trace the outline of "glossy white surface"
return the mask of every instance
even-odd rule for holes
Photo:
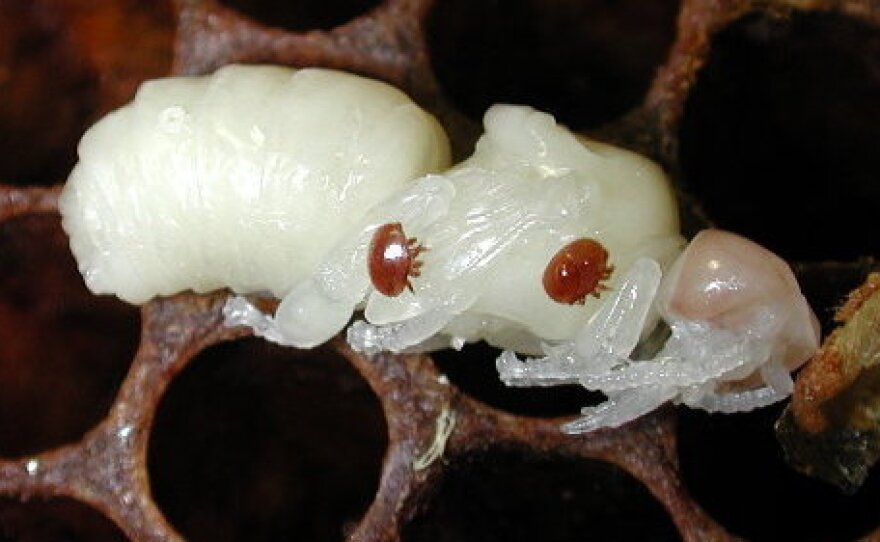
[[[415,178],[449,166],[449,149],[445,134],[435,119],[414,105],[405,94],[384,83],[336,71],[317,69],[294,70],[269,66],[228,66],[209,76],[168,78],[144,83],[132,103],[104,117],[85,134],[79,146],[79,160],[61,195],[60,208],[78,265],[92,292],[114,294],[133,304],[187,289],[201,292],[226,287],[241,292],[267,291],[281,298],[314,272],[316,266],[352,222],[368,209]]]
[[[647,256],[669,263],[681,246],[676,204],[664,173],[650,161],[631,152],[577,138],[549,115],[521,106],[493,106],[485,115],[485,131],[472,157],[443,174],[427,176],[372,208],[329,254],[307,286],[284,299],[274,320],[244,318],[252,313],[238,301],[227,310],[228,322],[252,325],[258,332],[290,345],[309,346],[323,342],[339,331],[355,309],[364,305],[366,320],[349,329],[348,340],[355,348],[366,351],[441,348],[485,339],[494,345],[525,352],[538,352],[541,341],[570,339],[586,323],[599,305],[591,296],[584,305],[566,305],[553,302],[543,289],[542,278],[546,265],[559,249],[578,237],[596,238],[609,250],[611,264],[627,267],[638,257]],[[368,279],[366,257],[373,230],[386,222],[400,222],[406,234],[426,246],[420,276],[411,280],[414,290],[391,298],[373,290]],[[327,306],[328,318],[312,312]],[[614,289],[619,279],[613,275],[607,284]],[[328,324],[318,329],[313,324],[316,320]]]

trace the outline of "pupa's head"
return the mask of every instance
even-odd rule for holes
[[[712,229],[698,233],[671,267],[658,296],[657,305],[665,320],[673,325],[680,321],[702,322],[715,328],[728,330],[758,338],[772,346],[773,355],[789,372],[797,369],[814,354],[820,342],[820,330],[818,320],[804,296],[791,269],[779,256],[750,240],[730,232]]]

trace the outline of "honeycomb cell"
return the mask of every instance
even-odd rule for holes
[[[862,285],[865,279],[875,266],[873,259],[865,258],[854,262],[839,263],[827,262],[794,264],[793,267],[803,293],[813,308],[826,335],[832,331],[840,324],[834,321],[834,316],[848,293]]]
[[[284,28],[288,30],[301,31],[321,29],[328,30],[341,25],[367,12],[381,2],[377,0],[221,0],[221,3],[267,26]]]
[[[0,157],[0,178],[3,182],[21,185],[47,185],[57,183],[63,179],[75,161],[75,146],[97,106],[98,76],[70,49],[63,32],[40,15],[30,2],[15,0],[0,3]]]
[[[55,498],[47,501],[33,500],[24,503],[5,498],[0,500],[0,540],[22,542],[124,542],[128,540],[119,528],[107,518],[95,510],[80,502],[65,498]]]
[[[76,440],[106,415],[138,344],[139,319],[137,309],[111,298],[93,296],[86,288],[71,256],[58,218],[53,215],[32,215],[0,224],[0,415],[0,456],[17,457]]]
[[[784,462],[772,427],[783,407],[779,406],[745,414],[725,416],[683,409],[679,421],[679,443],[682,477],[689,491],[710,515],[735,534],[754,542],[786,540],[834,542],[852,541],[875,529],[880,515],[880,472],[875,470],[864,486],[853,496],[844,495],[835,487],[793,471]]]
[[[480,402],[506,412],[534,417],[552,417],[578,414],[583,406],[600,404],[605,398],[603,394],[596,392],[590,392],[577,385],[558,386],[545,388],[535,387],[520,388],[506,386],[499,378],[496,368],[495,361],[501,351],[481,342],[468,345],[460,351],[446,350],[435,352],[431,356],[438,370],[446,376],[459,389]]]
[[[880,183],[876,182],[880,164],[877,142],[880,138],[880,30],[842,15],[794,12],[790,17],[748,16],[721,32],[712,42],[712,52],[686,104],[680,135],[681,166],[687,187],[701,199],[707,212],[720,226],[738,231],[789,258],[804,260],[844,259],[880,253],[880,241],[875,233],[876,202],[880,200]]]
[[[173,525],[191,542],[306,540],[338,540],[363,515],[377,489],[383,455],[387,444],[387,429],[379,403],[370,388],[344,359],[327,348],[305,351],[274,346],[257,338],[218,345],[201,353],[186,370],[174,380],[161,404],[151,437],[148,466],[155,499]]]
[[[606,463],[558,458],[537,458],[515,452],[499,452],[469,458],[457,464],[447,473],[426,512],[405,528],[402,538],[405,542],[518,542],[562,542],[588,540],[617,541],[678,541],[680,537],[665,510],[639,482],[623,471]]]
[[[877,29],[854,18],[875,19],[875,2],[786,2],[819,10],[777,18],[757,15],[728,26],[731,11],[784,9],[765,0],[684,2],[675,59],[652,87],[651,110],[613,122],[638,104],[673,38],[678,1],[543,0],[288,0],[0,0],[0,183],[47,184],[63,180],[86,119],[128,100],[138,81],[167,73],[173,44],[175,70],[193,74],[236,58],[322,65],[362,72],[397,83],[421,96],[444,120],[462,157],[487,104],[497,101],[525,102],[549,110],[577,129],[612,123],[602,134],[655,153],[681,143],[679,157],[663,155],[665,166],[683,177],[715,219],[793,257],[824,260],[877,252],[864,218],[879,185],[868,181],[877,164],[865,147],[877,140]],[[411,473],[408,454],[389,455],[389,469],[397,475],[372,506],[368,524],[352,529],[374,497],[388,431],[375,396],[345,361],[326,349],[301,353],[248,340],[212,347],[179,374],[155,373],[157,385],[174,376],[150,433],[149,468],[153,494],[141,494],[139,455],[126,446],[113,453],[122,462],[72,461],[50,471],[70,478],[38,480],[16,463],[5,463],[8,492],[33,498],[26,504],[0,499],[0,540],[124,540],[117,531],[84,528],[58,507],[107,521],[73,501],[36,502],[45,493],[93,490],[92,498],[107,503],[157,501],[189,542],[239,540],[337,540],[354,531],[366,542],[392,539],[415,507],[421,514],[404,528],[404,540],[679,540],[660,502],[671,503],[689,540],[724,539],[691,505],[707,510],[734,532],[755,540],[851,540],[878,527],[878,474],[848,499],[783,467],[771,427],[778,410],[735,416],[711,416],[683,409],[679,435],[684,480],[666,478],[675,474],[656,454],[676,447],[666,440],[666,417],[579,441],[547,436],[545,420],[497,417],[485,405],[531,416],[571,414],[597,399],[580,389],[511,390],[501,386],[494,368],[495,351],[483,345],[438,355],[437,364],[460,388],[483,403],[462,406],[446,455],[428,470]],[[57,219],[32,217],[0,225],[0,444],[17,456],[74,439],[104,413],[133,350],[98,353],[60,367],[42,363],[78,354],[80,342],[120,341],[122,321],[137,340],[136,314],[113,303],[88,296],[93,308],[57,323],[51,305],[74,282],[70,261],[58,264],[66,279],[53,279]],[[418,422],[427,403],[398,401],[422,394],[405,388],[435,374],[412,359],[381,358],[379,374],[391,380],[378,386],[404,442],[420,442],[432,428]],[[208,332],[217,298],[193,297],[193,304],[172,302],[146,338],[146,348],[171,352],[165,342]],[[805,290],[818,311],[830,306],[870,266],[803,262]],[[633,477],[607,464],[568,457],[578,443],[611,443],[603,452],[655,479],[656,500]],[[126,509],[119,521],[134,540],[165,538],[165,523]],[[335,30],[301,36],[244,27],[213,9],[219,2],[271,28]],[[57,406],[75,393],[98,397],[79,371],[85,366],[90,378],[109,379],[104,402]],[[144,394],[125,404],[132,419],[151,419],[155,395]],[[492,443],[521,430],[523,451],[497,451]],[[95,440],[62,457],[98,458]],[[706,51],[700,29],[726,27]],[[694,92],[678,77],[704,65]],[[627,446],[655,433],[663,444],[635,450]],[[380,3],[389,9],[350,26],[345,24]],[[682,102],[688,104],[678,134],[668,130]],[[40,396],[16,402],[37,381]],[[462,457],[462,450],[487,449],[484,455]],[[44,436],[62,426],[69,436]],[[680,481],[696,499],[678,493]],[[72,423],[92,411],[91,421]]]
[[[140,81],[167,74],[170,67],[173,24],[168,0],[156,0],[146,3],[135,0],[118,0],[98,4],[90,0],[4,0],[0,5],[0,158],[0,182],[22,186],[58,184],[64,180],[76,160],[76,145],[85,129],[103,112],[129,100]]]
[[[640,103],[657,67],[663,60],[674,37],[678,1],[666,0],[653,2],[593,0],[512,0],[448,0],[436,3],[427,20],[427,36],[434,69],[443,88],[456,105],[472,118],[479,119],[489,105],[500,102],[526,104],[553,113],[562,122],[574,129],[594,127],[612,120]]]

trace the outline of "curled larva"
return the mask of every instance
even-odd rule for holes
[[[79,146],[79,160],[61,194],[59,206],[72,249],[89,288],[96,293],[110,293],[134,303],[188,289],[200,292],[227,287],[239,292],[268,292],[281,298],[314,272],[317,263],[364,211],[419,176],[448,167],[449,151],[445,133],[433,117],[414,105],[405,94],[384,83],[336,71],[259,66],[228,66],[209,76],[169,78],[143,83],[132,103],[104,117],[85,134]]]
[[[577,138],[549,115],[521,106],[493,106],[485,115],[485,134],[480,138],[473,156],[441,175],[428,175],[376,205],[328,253],[314,275],[283,299],[274,318],[264,316],[239,297],[226,306],[229,323],[251,325],[258,333],[284,344],[307,347],[325,341],[341,330],[358,308],[363,308],[366,322],[355,322],[347,337],[354,348],[366,351],[440,348],[480,340],[521,352],[539,352],[541,342],[569,339],[588,321],[600,302],[591,295],[581,304],[564,303],[549,296],[541,277],[556,253],[576,240],[588,238],[605,248],[614,265],[625,269],[640,256],[670,262],[681,247],[676,204],[665,176],[652,162],[628,151]],[[418,277],[409,278],[391,265],[396,278],[392,296],[369,272],[369,263],[378,257],[369,249],[378,229],[397,223],[403,232],[428,249],[419,255]],[[598,277],[604,288],[615,288],[618,279],[603,266]],[[412,291],[403,287],[409,281]]]

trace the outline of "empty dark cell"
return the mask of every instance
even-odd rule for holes
[[[171,61],[172,19],[170,0],[116,0],[112,2],[94,2],[90,0],[39,1],[25,0],[2,0],[0,4],[0,182],[18,185],[49,185],[63,182],[76,160],[76,146],[85,130],[101,112],[129,100],[141,80],[168,74]]]
[[[221,0],[221,3],[242,13],[267,26],[278,27],[296,31],[319,29],[328,30],[341,25],[365,13],[380,3],[378,0]]]
[[[124,542],[128,540],[119,528],[107,518],[85,504],[66,498],[56,498],[46,501],[34,499],[24,503],[3,497],[0,501],[0,542]]]
[[[863,284],[867,276],[875,267],[873,260],[867,258],[853,262],[840,263],[832,262],[827,262],[795,264],[794,269],[802,290],[815,312],[826,335],[832,331],[839,324],[833,321],[833,317],[851,291]]]
[[[501,351],[482,342],[466,346],[462,351],[446,350],[433,353],[432,357],[439,371],[447,376],[452,383],[470,396],[492,407],[515,414],[537,417],[552,417],[578,414],[583,406],[599,404],[605,398],[601,393],[588,391],[578,385],[570,385],[550,387],[507,387],[499,378],[495,362]]]
[[[137,309],[113,298],[95,296],[87,290],[67,246],[67,239],[56,216],[39,215],[12,220],[0,225],[0,455],[8,457],[24,455],[76,440],[105,416],[132,359],[138,343],[139,321]]]
[[[158,411],[149,449],[149,470],[155,498],[173,525],[192,542],[307,540],[321,541],[342,540],[344,530],[360,519],[371,502],[378,486],[382,458],[387,444],[387,430],[381,408],[372,391],[347,362],[327,348],[304,351],[273,346],[261,340],[251,339],[220,345],[203,352],[172,384]]]
[[[754,542],[788,540],[833,542],[854,540],[876,528],[880,512],[880,472],[875,471],[858,493],[852,496],[843,495],[835,487],[800,474],[786,466],[772,427],[782,409],[777,406],[747,414],[711,415],[703,412],[682,409],[679,425],[679,446],[683,481],[691,494],[709,514],[734,533]]]
[[[880,243],[876,234],[876,204],[880,199],[880,66],[880,30],[838,15],[796,13],[784,19],[749,15],[715,37],[710,56],[687,103],[681,129],[681,165],[688,188],[697,195],[719,225],[747,235],[789,258],[802,259],[848,258],[880,252]]]
[[[71,50],[62,30],[46,22],[58,19],[39,12],[30,2],[14,0],[0,3],[0,182],[22,185],[49,185],[62,181],[75,161],[76,143],[88,124],[90,115],[97,107],[97,76]]]
[[[597,126],[614,119],[640,103],[657,67],[665,58],[674,36],[678,2],[669,0],[651,2],[595,0],[445,0],[436,4],[429,16],[427,27],[431,57],[440,82],[457,106],[473,118],[480,118],[489,105],[500,102],[526,104],[553,113],[562,122],[575,129]]]
[[[607,542],[616,541],[678,541],[680,537],[665,510],[637,480],[618,468],[604,463],[580,460],[535,458],[507,452],[476,457],[455,465],[446,475],[426,512],[406,527],[402,537],[405,542],[518,542],[557,542],[591,540]]]

